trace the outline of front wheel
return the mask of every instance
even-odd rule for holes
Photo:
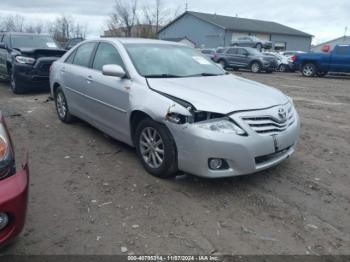
[[[280,64],[278,68],[278,71],[281,72],[286,72],[287,70],[287,66],[284,64]]]
[[[23,94],[24,92],[24,90],[23,83],[22,83],[16,79],[15,75],[15,71],[13,70],[11,70],[10,75],[10,83],[11,89],[14,94]]]
[[[145,169],[151,174],[157,177],[166,178],[175,176],[177,171],[177,167],[176,146],[171,134],[168,129],[164,126],[156,122],[149,118],[146,118],[141,121],[136,130],[135,137],[135,144],[138,156]]]
[[[59,87],[56,92],[55,95],[54,100],[55,98],[56,111],[58,116],[61,121],[65,123],[69,123],[73,122],[74,118],[74,116],[70,113],[67,101],[65,96],[61,88]]]
[[[316,68],[315,64],[311,63],[308,63],[302,66],[302,75],[306,77],[311,77],[315,75],[316,73]]]
[[[261,72],[261,64],[258,62],[253,62],[251,65],[251,70],[253,73],[257,73]]]

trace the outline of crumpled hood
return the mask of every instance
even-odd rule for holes
[[[48,49],[42,49],[24,48],[19,48],[18,50],[23,54],[24,54],[36,57],[38,56],[42,57],[43,56],[49,56],[60,57],[66,53],[66,50],[58,49],[54,48]]]
[[[224,76],[202,77],[176,78],[171,78],[155,79],[149,78],[148,82],[151,88],[155,90],[184,100],[192,104],[198,111],[206,111],[224,114],[236,111],[260,109],[266,108],[287,103],[288,99],[283,93],[276,89],[256,82],[232,75],[222,75]]]

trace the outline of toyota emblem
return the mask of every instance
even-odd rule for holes
[[[286,121],[287,117],[287,113],[285,109],[283,108],[279,108],[278,111],[278,115],[280,119],[280,120],[285,121]]]

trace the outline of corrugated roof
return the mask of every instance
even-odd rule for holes
[[[161,31],[168,27],[175,21],[179,19],[186,14],[190,14],[198,18],[207,22],[228,30],[248,32],[261,33],[279,34],[290,35],[308,37],[312,37],[312,35],[283,25],[278,23],[274,22],[252,19],[226,16],[221,15],[187,11],[172,22],[159,31]]]

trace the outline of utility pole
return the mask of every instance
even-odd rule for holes
[[[348,26],[345,27],[344,38],[347,34]]]

